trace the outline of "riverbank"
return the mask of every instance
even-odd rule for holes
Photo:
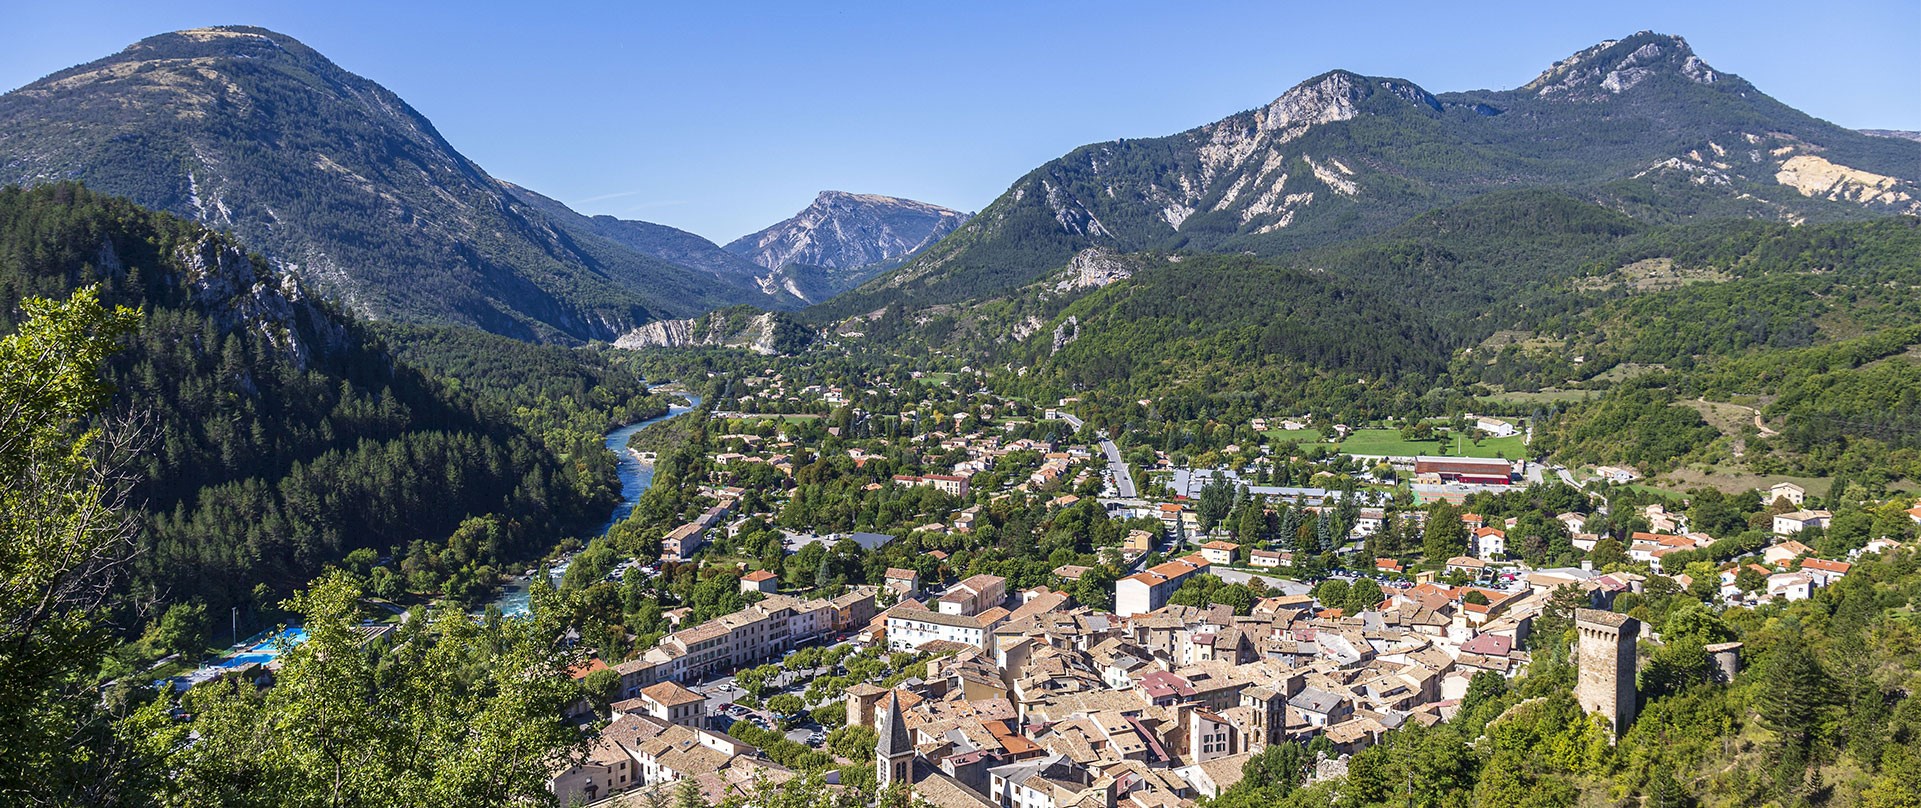
[[[621,499],[606,522],[593,535],[600,536],[631,515],[640,498],[652,484],[654,475],[653,463],[628,446],[634,435],[649,427],[698,409],[703,399],[695,394],[662,389],[687,399],[687,405],[671,405],[666,413],[612,430],[605,435],[604,446],[617,456],[617,472],[621,488]],[[537,571],[510,578],[503,586],[500,593],[487,604],[498,608],[504,616],[521,616],[529,612],[529,588]],[[569,556],[564,556],[548,570],[550,583],[557,585],[566,570]]]

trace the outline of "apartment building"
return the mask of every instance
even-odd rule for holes
[[[1198,554],[1192,554],[1156,566],[1123,578],[1116,582],[1115,597],[1116,615],[1125,617],[1152,612],[1166,605],[1170,596],[1191,576],[1206,573],[1211,566],[1210,561]]]

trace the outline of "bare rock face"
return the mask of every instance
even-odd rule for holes
[[[1050,355],[1056,354],[1080,336],[1078,317],[1071,314],[1067,319],[1057,326],[1053,333]]]
[[[654,321],[631,330],[615,341],[615,347],[628,350],[642,350],[651,348],[698,347],[725,347],[744,348],[762,355],[780,354],[780,324],[776,314],[764,313],[742,319],[731,317],[721,311],[692,319]]]
[[[336,323],[318,334],[320,345],[311,345],[302,339],[299,312],[306,304],[301,288],[293,277],[277,274],[233,244],[217,236],[208,235],[178,249],[176,257],[196,305],[206,311],[223,331],[249,330],[261,334],[275,350],[287,356],[298,368],[308,367],[316,350],[327,351],[344,344],[347,336]],[[322,318],[308,318],[317,324]]]
[[[1697,57],[1683,38],[1642,31],[1626,40],[1609,40],[1578,52],[1552,66],[1522,88],[1548,98],[1558,97],[1579,100],[1593,100],[1626,92],[1664,72],[1672,72],[1698,84],[1714,84],[1722,76]]]
[[[619,337],[614,343],[617,348],[635,350],[653,347],[686,347],[698,344],[693,333],[696,319],[655,321],[645,324]]]
[[[1134,270],[1132,265],[1118,253],[1104,248],[1094,247],[1083,250],[1076,254],[1061,278],[1053,285],[1056,291],[1069,292],[1085,289],[1103,287],[1131,277]]]

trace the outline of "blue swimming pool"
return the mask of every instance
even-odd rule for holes
[[[248,639],[243,650],[233,656],[215,661],[213,667],[235,669],[270,662],[282,654],[284,650],[299,645],[307,639],[307,631],[301,627],[290,627],[272,632],[265,632]]]

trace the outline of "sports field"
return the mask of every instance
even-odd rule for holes
[[[1442,451],[1442,440],[1410,441],[1402,439],[1398,429],[1362,429],[1355,431],[1339,444],[1338,451],[1353,455],[1385,455],[1389,456],[1446,455],[1466,457],[1521,459],[1527,456],[1523,436],[1484,439],[1478,445],[1459,435],[1452,436],[1446,452]]]

